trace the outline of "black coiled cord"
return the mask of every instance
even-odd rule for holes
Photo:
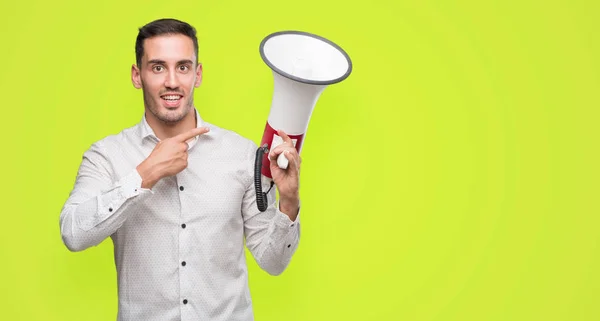
[[[263,212],[267,209],[268,203],[267,195],[273,186],[274,182],[272,180],[269,189],[266,193],[262,191],[262,185],[261,174],[263,155],[268,152],[268,147],[266,144],[263,146],[258,148],[256,153],[255,162],[254,178],[256,197],[256,201],[258,209]]]

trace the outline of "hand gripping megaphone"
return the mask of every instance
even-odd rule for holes
[[[331,41],[320,36],[306,32],[298,31],[279,31],[271,34],[264,38],[260,44],[259,51],[263,60],[272,70],[274,81],[274,88],[269,116],[263,132],[262,141],[256,153],[254,177],[257,201],[257,205],[260,211],[265,211],[267,207],[267,192],[263,192],[262,187],[263,178],[272,179],[268,154],[269,150],[284,142],[277,132],[280,128],[291,138],[296,149],[300,154],[311,115],[318,99],[325,88],[329,85],[343,81],[349,76],[352,70],[352,63],[348,55],[342,48]],[[283,169],[287,168],[288,162],[282,152],[277,159],[278,166]],[[274,183],[271,179],[271,189]]]

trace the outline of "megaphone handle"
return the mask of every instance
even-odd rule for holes
[[[282,153],[278,156],[277,161],[278,167],[282,169],[287,169],[289,162],[289,160],[285,157],[283,153]]]

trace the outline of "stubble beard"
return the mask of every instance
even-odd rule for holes
[[[186,98],[185,96],[186,101],[180,110],[168,111],[165,113],[160,113],[161,105],[161,99],[159,96],[157,101],[146,88],[142,83],[143,96],[144,98],[144,103],[148,110],[153,114],[155,118],[164,123],[168,125],[172,125],[177,123],[186,117],[191,110],[193,106],[193,90]]]

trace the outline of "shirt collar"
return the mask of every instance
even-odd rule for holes
[[[153,130],[149,125],[146,118],[145,112],[139,125],[140,127],[140,136],[142,141],[149,137],[153,138],[157,141],[159,141]],[[197,122],[196,123],[197,128],[204,126],[208,126],[208,124],[203,121],[199,113],[196,108],[193,108]],[[196,142],[199,136],[196,136],[193,141],[189,143],[190,149]],[[202,135],[202,136],[210,135],[210,131]]]

